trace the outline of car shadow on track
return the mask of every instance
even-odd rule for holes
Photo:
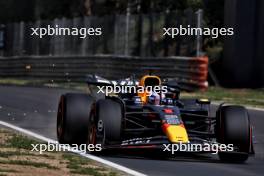
[[[204,153],[203,154],[199,153],[181,153],[169,154],[169,153],[158,150],[152,150],[148,151],[144,150],[131,150],[127,151],[121,150],[116,149],[116,150],[105,151],[102,153],[96,155],[98,156],[106,158],[117,158],[136,159],[155,160],[166,161],[172,161],[191,162],[198,162],[217,163],[224,163],[222,162],[221,162],[216,154],[212,154]]]

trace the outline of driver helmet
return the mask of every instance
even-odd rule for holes
[[[151,104],[155,105],[159,105],[160,103],[160,95],[157,93],[153,91],[149,93],[148,102]]]

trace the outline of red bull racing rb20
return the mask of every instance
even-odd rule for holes
[[[173,152],[180,149],[192,149],[186,152],[207,152],[212,153],[216,148],[220,159],[224,161],[245,162],[248,158],[250,153],[254,153],[252,138],[252,128],[247,110],[243,106],[225,105],[220,105],[217,110],[215,115],[210,116],[210,101],[207,99],[181,99],[180,94],[180,88],[175,80],[168,79],[163,81],[158,76],[150,75],[145,75],[140,79],[137,80],[133,77],[117,81],[110,81],[95,75],[90,75],[87,77],[88,89],[88,93],[68,93],[61,96],[59,103],[57,119],[57,134],[59,142],[65,144],[101,144],[103,150],[112,149],[138,149],[142,148],[147,149],[155,148]],[[121,87],[128,86],[134,86],[136,90],[141,89],[141,91],[128,92],[108,93],[96,92],[95,88],[102,87],[110,87],[116,85]],[[154,92],[148,88],[161,87],[166,87],[166,91]]]

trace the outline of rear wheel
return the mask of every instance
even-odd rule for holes
[[[87,137],[88,127],[89,125],[91,112],[94,102],[93,98],[88,95],[84,94],[80,94],[68,93],[69,94],[62,95],[60,99],[58,110],[57,119],[57,133],[58,141],[61,143],[73,144],[77,144],[86,143]]]
[[[219,152],[219,158],[224,161],[231,162],[243,162],[247,160],[249,155],[250,146],[251,140],[250,125],[248,113],[246,109],[244,107],[240,106],[223,106],[218,110],[217,115],[217,121],[216,128],[217,140],[219,143],[228,145],[229,144],[233,144],[234,148],[235,151],[231,152]]]
[[[116,141],[120,140],[121,136],[122,126],[123,114],[123,110],[121,104],[113,100],[109,99],[104,99],[106,100],[99,100],[97,103],[97,112],[98,124],[98,128],[104,131],[104,136],[106,141]]]

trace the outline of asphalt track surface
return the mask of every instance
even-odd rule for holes
[[[175,156],[171,158],[165,158],[155,157],[157,154],[153,152],[149,155],[144,154],[130,155],[118,154],[107,156],[102,156],[103,158],[141,172],[148,175],[175,175],[186,176],[191,175],[200,176],[221,176],[225,175],[240,176],[264,176],[264,111],[249,110],[251,121],[254,127],[254,142],[256,154],[252,157],[244,164],[239,164],[221,163],[215,155]],[[50,88],[36,88],[24,87],[4,86],[0,86],[0,120],[7,122],[20,127],[53,139],[56,139],[56,114],[58,101],[59,97],[62,93],[69,92],[69,90]],[[214,106],[211,111],[214,111]]]

